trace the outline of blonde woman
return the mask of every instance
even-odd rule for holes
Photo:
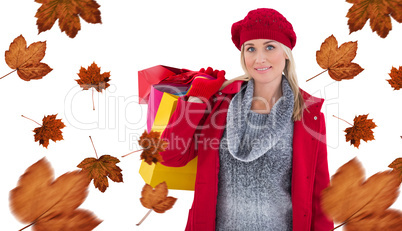
[[[275,10],[262,8],[250,11],[244,19],[232,24],[232,41],[241,52],[241,61],[245,74],[239,81],[224,81],[225,72],[208,69],[199,76],[209,75],[217,79],[196,78],[186,96],[179,98],[177,108],[161,137],[169,142],[169,147],[162,154],[165,166],[183,166],[198,155],[198,162],[193,205],[189,212],[186,230],[208,231],[219,230],[293,230],[298,231],[319,230],[331,230],[334,224],[324,216],[320,207],[320,193],[329,183],[324,115],[320,112],[323,99],[313,97],[299,88],[291,51],[296,43],[296,35],[292,26],[285,17]]]

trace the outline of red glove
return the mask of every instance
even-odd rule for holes
[[[186,95],[200,98],[204,103],[208,102],[209,98],[217,92],[225,81],[225,71],[223,70],[219,71],[217,70],[213,71],[212,67],[208,67],[206,71],[203,69],[201,69],[194,79],[191,86]]]

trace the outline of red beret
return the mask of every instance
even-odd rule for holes
[[[237,22],[233,24],[231,30],[232,36],[232,40],[236,47],[240,50],[243,43],[249,40],[256,39],[269,39],[277,41],[285,45],[291,49],[295,46],[296,40],[296,35],[290,22],[280,13],[273,9],[264,8],[260,8],[255,10],[250,11],[244,19]]]

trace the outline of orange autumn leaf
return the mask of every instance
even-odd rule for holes
[[[151,209],[158,213],[163,213],[168,210],[172,208],[175,203],[177,199],[178,198],[171,197],[167,197],[168,193],[168,190],[166,182],[163,182],[159,184],[153,189],[149,184],[145,184],[143,188],[141,193],[142,197],[140,199],[141,204],[146,208]]]
[[[366,142],[372,140],[374,140],[374,137],[372,129],[373,129],[378,126],[372,121],[374,120],[370,119],[367,119],[368,115],[367,113],[367,115],[363,115],[355,116],[353,126],[345,129],[346,135],[346,142],[351,141],[351,145],[352,144],[357,148],[359,147],[361,139],[365,141]]]
[[[94,62],[86,69],[82,67],[81,68],[78,74],[80,78],[76,80],[79,85],[84,89],[82,90],[87,90],[92,87],[98,91],[98,92],[102,92],[103,89],[105,89],[111,85],[108,83],[110,75],[110,72],[105,72],[101,74],[100,71],[101,71],[100,67],[98,67]]]
[[[109,185],[107,177],[109,177],[112,181],[117,182],[123,182],[123,177],[121,172],[122,170],[116,164],[120,162],[117,158],[109,155],[102,155],[99,159],[95,158],[87,158],[82,161],[77,167],[81,168],[85,172],[91,181],[93,178],[95,187],[99,189],[101,192],[105,192],[105,191]]]
[[[394,90],[398,90],[402,88],[402,66],[399,66],[399,69],[392,67],[391,72],[389,75],[391,78],[392,79],[387,80],[391,86],[392,88],[393,86]]]
[[[12,212],[19,221],[27,225],[24,229],[32,225],[34,230],[76,230],[81,231],[92,230],[102,222],[92,212],[77,208],[83,203],[87,196],[89,190],[87,190],[89,182],[84,174],[79,171],[68,172],[60,176],[55,180],[53,170],[47,160],[43,158],[28,168],[18,181],[17,187],[10,191],[9,202],[10,200],[10,208]]]
[[[43,122],[41,127],[38,127],[33,130],[36,133],[34,134],[35,142],[39,140],[39,144],[46,148],[49,144],[49,140],[51,139],[55,142],[63,139],[62,133],[61,129],[65,127],[64,123],[60,119],[56,119],[57,113],[56,115],[52,115],[44,116],[43,120],[41,121]]]
[[[402,183],[402,158],[398,158],[394,160],[388,167],[393,169],[394,171],[398,173],[401,181]]]
[[[147,163],[150,165],[153,163],[161,162],[163,161],[162,156],[158,153],[165,151],[165,146],[166,148],[167,142],[165,141],[160,139],[160,132],[150,131],[151,132],[144,131],[144,132],[141,136],[138,142],[141,147],[143,147],[143,150],[141,154],[141,159],[142,159]]]
[[[91,88],[95,89],[99,92],[102,92],[103,89],[105,89],[111,85],[107,82],[110,80],[110,72],[105,72],[101,74],[101,70],[94,61],[87,69],[81,67],[79,72],[78,75],[80,78],[76,80],[79,85],[84,89],[82,90],[87,90]],[[93,89],[92,91],[93,110],[95,110],[94,102],[93,97]]]
[[[27,44],[25,38],[21,35],[16,38],[13,41],[10,45],[8,50],[5,53],[5,60],[7,64],[10,68],[15,69],[10,74],[15,71],[17,71],[18,76],[25,81],[29,81],[33,79],[40,79],[49,73],[52,69],[47,64],[40,62],[44,57],[46,49],[46,42],[37,42],[30,44],[27,48]],[[3,78],[9,74],[2,77]]]
[[[380,37],[385,38],[392,29],[391,16],[398,22],[401,23],[402,21],[402,0],[383,0],[379,1],[375,0],[347,0],[345,1],[354,4],[349,10],[346,16],[349,18],[348,22],[350,33],[360,30],[363,28],[368,19],[370,19],[370,26],[373,32],[376,32]]]
[[[339,227],[344,225],[345,230],[392,230],[399,231],[401,227],[402,217],[401,211],[388,209],[396,200],[398,196],[400,182],[397,175],[391,171],[387,171],[378,173],[365,180],[365,174],[363,168],[358,160],[355,158],[350,161],[338,169],[336,173],[332,176],[330,186],[322,191],[321,205],[323,210],[326,215],[333,219],[335,223],[342,223]]]
[[[380,215],[373,216],[369,216],[363,219],[359,222],[350,222],[346,229],[345,230],[353,231],[368,230],[377,230],[396,231],[400,231],[402,227],[402,212],[398,210],[394,209],[387,209]]]
[[[81,27],[79,16],[87,22],[95,24],[96,23],[101,23],[101,13],[99,10],[100,5],[94,0],[35,0],[35,2],[42,4],[34,16],[37,18],[37,23],[39,33],[51,29],[57,19],[59,19],[58,23],[61,31],[66,33],[70,38],[74,38],[77,34]]]
[[[322,44],[320,48],[316,53],[316,60],[320,67],[326,69],[319,74],[306,81],[308,81],[323,73],[327,71],[331,78],[337,81],[340,81],[346,79],[352,79],[364,70],[360,65],[352,62],[356,55],[357,47],[357,42],[351,42],[343,43],[338,49],[338,43],[335,37],[331,34]]]

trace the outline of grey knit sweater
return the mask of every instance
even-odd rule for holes
[[[284,230],[292,230],[291,176],[292,156],[293,124],[292,117],[294,101],[293,93],[286,78],[282,76],[282,87],[283,95],[275,104],[269,114],[260,114],[250,111],[254,88],[254,83],[251,79],[246,86],[232,99],[227,116],[227,125],[220,146],[220,164],[218,194],[216,212],[216,230],[273,230],[277,231]]]

